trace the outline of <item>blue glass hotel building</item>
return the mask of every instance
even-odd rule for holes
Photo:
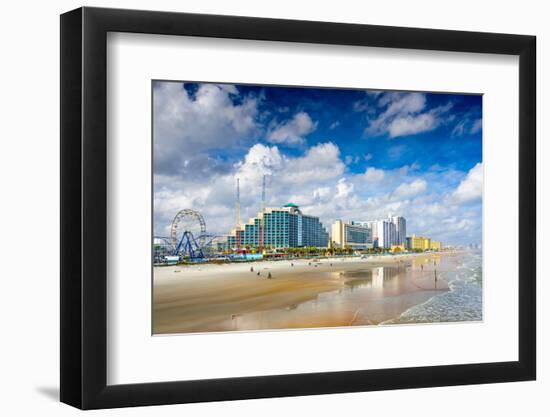
[[[317,247],[328,247],[328,234],[318,217],[303,214],[297,205],[289,203],[283,207],[277,208],[266,208],[258,213],[257,217],[251,219],[245,224],[233,230],[228,239],[228,246],[235,248],[252,248],[265,247],[275,249],[312,246]]]

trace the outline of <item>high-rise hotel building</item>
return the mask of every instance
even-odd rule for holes
[[[260,211],[257,217],[251,218],[248,222],[233,230],[227,239],[228,245],[231,249],[249,247],[253,248],[266,247],[276,249],[294,247],[328,247],[328,234],[318,217],[303,214],[297,205],[288,202],[284,207],[266,208]]]
[[[398,216],[393,216],[389,215],[387,219],[361,222],[354,222],[357,224],[363,225],[370,228],[372,232],[372,238],[375,246],[382,248],[390,248],[395,245],[404,245],[406,237],[406,221],[404,217]]]
[[[353,249],[367,249],[373,247],[372,231],[371,228],[363,224],[359,224],[353,221],[345,222],[338,220],[332,225],[332,241],[336,247],[342,248],[349,247]]]
[[[393,245],[405,245],[406,237],[406,221],[404,217],[398,216],[390,216],[389,218],[395,226],[395,239]]]

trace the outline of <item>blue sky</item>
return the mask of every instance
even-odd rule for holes
[[[156,81],[153,86],[154,102],[154,178],[155,234],[166,235],[172,218],[179,209],[193,208],[203,212],[209,231],[226,234],[235,222],[235,178],[241,180],[241,202],[244,219],[255,214],[260,206],[261,178],[267,176],[269,205],[276,206],[291,201],[301,205],[304,212],[319,216],[328,229],[334,219],[369,220],[384,217],[390,213],[407,217],[408,232],[426,235],[454,244],[481,242],[482,142],[482,97],[478,95],[362,90],[303,88]]]

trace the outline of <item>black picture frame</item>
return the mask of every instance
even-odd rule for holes
[[[163,12],[94,8],[83,7],[61,15],[61,306],[61,401],[82,409],[89,409],[275,397],[533,380],[536,376],[536,73],[536,38],[531,36],[364,25]],[[514,55],[519,56],[519,246],[519,361],[490,363],[263,376],[107,386],[107,129],[106,96],[107,92],[106,51],[108,32],[120,32],[328,44]]]

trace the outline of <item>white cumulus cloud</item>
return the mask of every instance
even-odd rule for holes
[[[175,175],[169,176],[156,174],[154,201],[156,235],[167,235],[171,220],[177,211],[184,208],[193,208],[200,211],[206,219],[208,231],[227,233],[235,222],[235,199],[237,177],[240,182],[242,220],[246,220],[257,213],[260,204],[263,176],[266,175],[267,197],[267,205],[279,206],[291,201],[317,211],[313,206],[323,201],[330,201],[338,192],[342,196],[351,184],[335,186],[345,171],[345,165],[340,158],[339,148],[331,142],[325,142],[308,148],[304,154],[296,157],[284,155],[276,145],[271,146],[258,143],[251,146],[243,157],[223,172],[212,176],[198,175],[194,177]]]
[[[303,157],[293,158],[288,158],[286,168],[281,174],[283,180],[289,184],[297,184],[311,182],[321,182],[338,177],[344,173],[345,169],[345,164],[341,161],[339,148],[331,142],[317,144],[309,148]]]
[[[384,170],[375,168],[373,167],[369,167],[366,171],[363,176],[364,180],[370,183],[372,183],[379,182],[383,180],[385,176],[385,174]]]
[[[452,196],[453,200],[459,203],[465,203],[475,201],[481,199],[483,190],[483,164],[480,162],[475,165],[468,173],[453,193]]]
[[[424,192],[427,190],[427,182],[422,179],[417,179],[409,183],[403,183],[398,186],[392,193],[392,197],[397,198],[409,198],[415,196]]]
[[[219,149],[237,144],[249,142],[255,138],[259,132],[259,128],[256,122],[256,118],[258,113],[257,100],[251,96],[242,97],[239,104],[235,104],[230,97],[238,94],[237,88],[229,85],[201,84],[194,95],[189,94],[181,82],[163,82],[155,84],[153,92],[154,114],[153,126],[155,169],[157,173],[185,171],[186,163],[190,153],[196,154],[206,150]]]
[[[436,119],[432,113],[426,113],[416,116],[407,116],[394,119],[388,126],[388,130],[390,137],[395,137],[415,134],[426,131],[432,130],[436,125]]]
[[[277,144],[296,145],[304,144],[305,140],[304,137],[311,133],[316,129],[317,125],[306,112],[299,112],[294,115],[293,118],[285,122],[273,125],[268,133],[267,138],[269,142]]]
[[[430,109],[427,109],[426,96],[422,93],[411,93],[389,92],[367,97],[375,99],[374,106],[385,109],[376,116],[369,118],[369,124],[365,131],[368,135],[377,135],[388,134],[390,138],[416,134],[432,130],[436,128],[444,121],[444,117],[452,107],[450,103],[446,105]],[[372,108],[364,104],[363,105],[355,106],[355,110],[372,111]]]

